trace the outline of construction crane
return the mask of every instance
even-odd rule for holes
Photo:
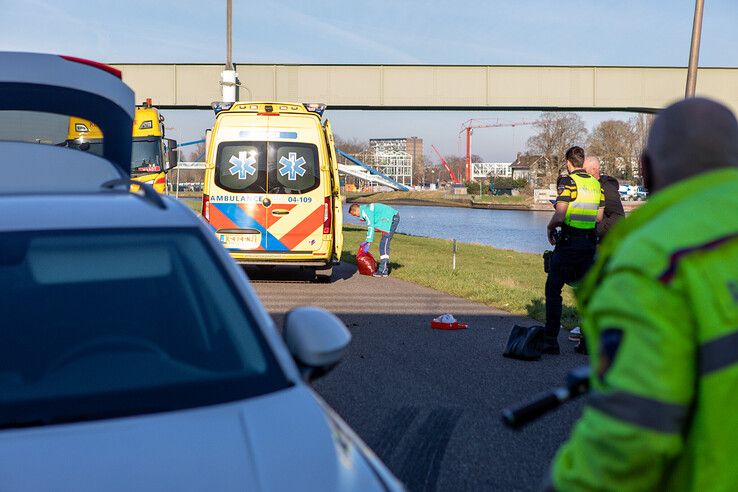
[[[524,121],[508,123],[476,123],[484,120],[470,119],[462,124],[462,128],[459,134],[466,132],[466,182],[471,181],[471,137],[474,129],[483,128],[488,128],[511,127],[532,125],[536,124],[536,121]]]
[[[449,173],[451,178],[455,184],[461,184],[461,183],[453,172],[450,167],[445,160],[441,155],[437,148],[433,145],[432,144],[432,149],[433,149],[440,159],[440,160],[443,165],[447,170]]]

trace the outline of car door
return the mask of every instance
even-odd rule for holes
[[[343,242],[343,236],[342,232],[343,218],[342,202],[340,194],[340,181],[338,171],[338,163],[336,155],[334,138],[330,122],[326,119],[325,126],[326,141],[329,149],[330,163],[331,189],[333,212],[333,245],[335,258],[340,260],[342,252]]]
[[[225,141],[219,143],[215,159],[214,182],[217,188],[211,191],[210,200],[210,224],[215,228],[217,236],[226,248],[233,251],[246,250],[264,250],[268,249],[267,234],[266,208],[263,203],[266,189],[266,153],[267,143],[263,141]]]
[[[268,227],[267,250],[310,254],[321,247],[323,238],[324,204],[325,191],[322,176],[320,153],[316,143],[292,140],[269,141],[267,155],[267,202],[266,219]],[[270,131],[270,135],[280,136],[291,135],[289,131]]]

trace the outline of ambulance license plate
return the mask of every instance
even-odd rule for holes
[[[261,234],[220,234],[219,237],[221,242],[227,249],[244,250],[251,250],[259,247],[261,240]]]

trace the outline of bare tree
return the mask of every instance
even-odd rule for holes
[[[465,177],[466,161],[465,157],[452,155],[445,155],[444,158],[448,165],[459,180],[463,181]],[[441,178],[448,181],[452,181],[449,174],[447,170],[443,166],[443,170],[441,173]]]
[[[631,150],[631,158],[633,162],[638,162],[641,154],[645,148],[649,131],[655,117],[653,114],[645,114],[641,113],[629,120],[632,135]]]
[[[606,120],[597,125],[590,136],[588,143],[587,153],[596,155],[600,158],[603,173],[630,180],[633,176],[633,153],[634,137],[631,126],[628,122],[620,120]]]
[[[578,115],[574,113],[546,112],[541,115],[535,125],[539,133],[528,139],[527,145],[529,154],[542,156],[540,163],[541,167],[536,170],[539,174],[558,175],[558,167],[564,160],[566,150],[575,145],[582,145],[588,135],[583,119]]]
[[[206,158],[205,153],[205,142],[200,142],[194,146],[192,151],[189,154],[189,161],[192,162],[201,161],[205,161]]]
[[[357,155],[367,151],[368,149],[368,142],[360,140],[357,138],[345,139],[340,136],[336,134],[334,137],[336,149],[337,148],[341,149],[344,152],[351,155]]]

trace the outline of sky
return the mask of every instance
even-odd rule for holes
[[[403,1],[393,0],[351,1],[285,1],[233,0],[233,57],[235,63],[310,63],[401,64],[686,66],[694,11],[694,0],[527,0]],[[4,50],[61,53],[112,63],[181,62],[222,63],[225,58],[225,0],[128,0],[124,1],[0,0],[0,46]],[[423,137],[429,155],[434,142],[444,154],[464,154],[458,134],[462,122],[470,118],[490,118],[504,122],[534,120],[539,113],[482,112],[327,111],[337,135],[359,139],[413,136]],[[700,66],[738,67],[738,0],[705,0]],[[474,135],[472,151],[489,161],[510,161],[524,146],[533,129],[529,127],[478,130]],[[212,124],[213,116],[209,111],[165,111],[171,136],[181,141],[197,139]],[[589,128],[608,118],[626,119],[632,115],[615,113],[582,113]]]

